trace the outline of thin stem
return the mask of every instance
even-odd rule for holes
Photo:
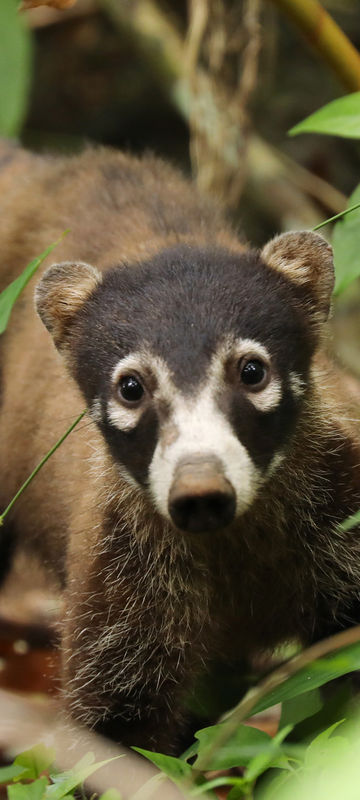
[[[40,470],[77,425],[88,411],[85,408],[81,413],[66,431],[42,459],[16,493],[4,511],[0,516],[0,527],[3,523],[3,521],[17,500],[32,481]]]
[[[360,207],[360,202],[359,202],[354,205],[333,216],[318,224],[314,227],[312,229],[314,232],[326,225],[333,222]]]
[[[217,734],[202,757],[200,770],[205,771],[208,767],[215,752],[227,742],[242,722],[250,716],[253,710],[262,698],[276,689],[289,678],[313,662],[339,650],[344,647],[360,642],[360,626],[356,626],[317,643],[282,665],[265,678],[254,688],[249,690],[240,703],[223,718],[224,723],[218,730]]]

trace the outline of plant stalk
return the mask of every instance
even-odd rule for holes
[[[0,516],[0,528],[5,518],[10,511],[17,500],[48,460],[63,442],[82,419],[87,411],[85,408],[81,413],[47,453],[35,468],[16,493],[4,511]]]
[[[312,230],[314,232],[318,230],[324,226],[337,220],[345,216],[349,213],[355,210],[360,207],[360,201],[352,206],[325,220],[313,227]]]
[[[302,32],[312,47],[333,70],[341,81],[346,90],[352,92],[360,90],[360,54],[342,30],[324,8],[318,0],[271,0],[275,5],[291,19]]]

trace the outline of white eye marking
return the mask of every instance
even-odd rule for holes
[[[260,411],[266,412],[274,410],[279,404],[282,398],[282,386],[280,378],[270,373],[270,381],[261,389],[256,392],[247,391],[247,399]],[[263,362],[265,367],[270,369],[271,359],[270,354],[266,347],[261,343],[252,339],[238,339],[235,344],[236,354],[239,359],[244,356],[249,355],[250,359],[258,359]]]
[[[306,388],[306,384],[303,380],[298,374],[294,372],[289,372],[289,380],[290,388],[293,394],[296,398],[301,397],[304,393]]]
[[[115,400],[112,399],[108,401],[107,408],[107,418],[110,423],[122,431],[128,432],[135,428],[142,414],[143,409],[140,407],[134,408],[130,408],[123,406]]]
[[[251,339],[245,339],[239,338],[235,343],[235,348],[239,359],[243,356],[249,354],[254,358],[258,358],[263,361],[267,364],[269,364],[271,359],[269,352],[265,346],[261,343],[255,340]]]
[[[247,397],[258,410],[261,411],[266,412],[274,410],[279,404],[282,398],[282,390],[280,378],[272,377],[269,384],[264,389],[254,393],[248,392]]]
[[[124,375],[133,373],[140,378],[145,375],[151,375],[155,381],[153,395],[155,400],[160,399],[170,404],[178,394],[171,380],[170,372],[165,363],[161,358],[153,355],[145,350],[141,350],[130,354],[119,360],[112,373],[111,378],[114,393],[114,397],[109,400],[107,406],[107,418],[110,424],[124,432],[128,432],[134,429],[138,423],[146,406],[146,402],[134,408],[122,404],[121,399],[116,399],[119,380]]]
[[[89,414],[92,419],[96,422],[101,422],[102,418],[102,414],[101,401],[99,398],[95,398],[92,403],[89,409]]]
[[[111,378],[112,384],[115,389],[121,375],[125,373],[129,375],[132,371],[136,372],[140,370],[139,369],[141,362],[141,357],[140,353],[130,354],[119,360],[114,369]]]
[[[141,416],[143,410],[141,406],[133,408],[123,405],[120,399],[116,400],[114,396],[108,401],[107,408],[107,418],[110,424],[124,432],[129,432],[135,428]],[[140,354],[130,354],[119,360],[114,369],[111,378],[114,394],[116,396],[117,387],[120,377],[124,374],[131,374],[131,372],[138,373],[140,364]]]

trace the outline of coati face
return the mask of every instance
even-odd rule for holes
[[[177,245],[140,264],[116,267],[102,275],[94,268],[82,263],[54,265],[46,272],[37,290],[37,310],[84,394],[91,415],[99,426],[122,475],[150,496],[159,512],[179,529],[188,532],[207,532],[225,527],[252,506],[265,483],[281,463],[298,420],[309,377],[309,368],[322,324],[328,316],[333,280],[331,249],[322,237],[307,232],[278,236],[259,253],[252,251],[234,253],[220,248]]]

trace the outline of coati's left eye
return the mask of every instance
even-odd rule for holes
[[[140,402],[144,394],[144,389],[141,383],[136,376],[132,375],[127,375],[120,378],[118,385],[118,391],[121,399],[127,403],[132,405]]]
[[[260,389],[266,385],[268,376],[268,370],[266,365],[261,360],[254,358],[245,358],[240,360],[240,374],[242,383],[249,388]]]

